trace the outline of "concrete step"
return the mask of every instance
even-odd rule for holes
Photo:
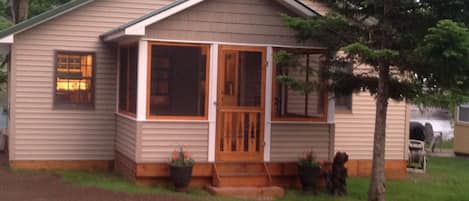
[[[270,186],[269,180],[267,176],[263,175],[240,175],[238,176],[220,176],[219,181],[217,186],[222,187],[243,187],[247,186],[252,187],[261,187]]]
[[[250,199],[266,201],[270,201],[285,196],[285,191],[283,188],[275,186],[263,187],[221,187],[207,186],[206,189],[212,194],[218,196],[233,198],[244,199]]]

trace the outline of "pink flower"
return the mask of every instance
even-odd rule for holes
[[[322,165],[323,163],[324,165],[324,160],[319,160],[318,163]]]
[[[175,153],[173,153],[171,158],[174,160],[177,160],[178,159],[178,155]]]
[[[191,155],[187,152],[184,152],[183,155],[185,159],[188,159],[190,156]]]

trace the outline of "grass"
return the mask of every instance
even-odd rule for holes
[[[436,158],[429,158],[429,167],[427,175],[410,175],[408,180],[400,181],[391,181],[387,182],[387,200],[392,201],[469,201],[469,160],[454,158]],[[58,171],[57,173],[66,181],[77,185],[107,189],[113,191],[133,193],[174,195],[175,196],[191,200],[224,201],[237,201],[233,199],[220,198],[212,196],[200,189],[193,190],[187,194],[178,194],[164,188],[142,187],[137,186],[111,174],[100,174],[70,171]],[[305,195],[298,191],[293,190],[289,190],[284,198],[279,199],[278,201],[367,201],[368,178],[353,178],[348,181],[349,196],[338,199],[325,194],[315,196],[309,195]]]
[[[120,177],[110,173],[96,173],[76,171],[64,170],[56,171],[52,173],[60,175],[63,180],[68,183],[81,186],[88,187],[94,187],[108,190],[116,192],[124,192],[134,194],[150,194],[167,195],[182,198],[189,200],[200,201],[241,201],[238,199],[230,199],[222,198],[210,195],[209,193],[201,189],[192,189],[187,193],[177,193],[167,188],[161,187],[150,187],[138,186],[134,184],[127,181]]]
[[[450,139],[452,140],[444,140],[442,144],[442,147],[440,148],[447,149],[453,149],[454,147],[454,139]]]
[[[387,182],[387,200],[392,201],[469,201],[469,195],[468,191],[469,187],[469,160],[450,158],[429,158],[429,169],[427,175],[410,175],[408,180],[402,181],[391,181]],[[283,198],[278,201],[366,201],[367,197],[368,179],[360,178],[349,179],[348,187],[349,195],[343,198],[335,198],[325,195],[321,195],[316,197],[303,195],[295,191],[290,192]]]

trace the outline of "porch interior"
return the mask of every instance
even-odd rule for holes
[[[117,125],[115,169],[128,179],[142,185],[169,185],[169,175],[168,159],[171,153],[180,147],[191,153],[196,162],[193,171],[191,186],[208,187],[210,192],[222,195],[235,196],[240,194],[239,190],[244,189],[247,194],[274,196],[283,195],[283,187],[298,187],[296,160],[306,151],[314,151],[320,160],[331,161],[334,150],[334,124],[328,118],[333,112],[330,105],[327,92],[319,90],[307,93],[296,92],[285,85],[276,81],[275,77],[288,72],[275,69],[274,58],[275,52],[290,49],[258,46],[166,42],[141,40],[137,42],[122,44],[119,48],[119,109],[117,113]],[[307,49],[290,51],[299,56],[301,64],[297,73],[290,69],[289,74],[299,79],[321,81],[316,73],[300,73],[311,69],[320,70],[320,51]]]

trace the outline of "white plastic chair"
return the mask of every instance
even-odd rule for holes
[[[427,160],[427,156],[425,149],[425,143],[424,141],[414,140],[410,140],[409,143],[409,148],[408,169],[410,171],[424,173],[426,172]]]

